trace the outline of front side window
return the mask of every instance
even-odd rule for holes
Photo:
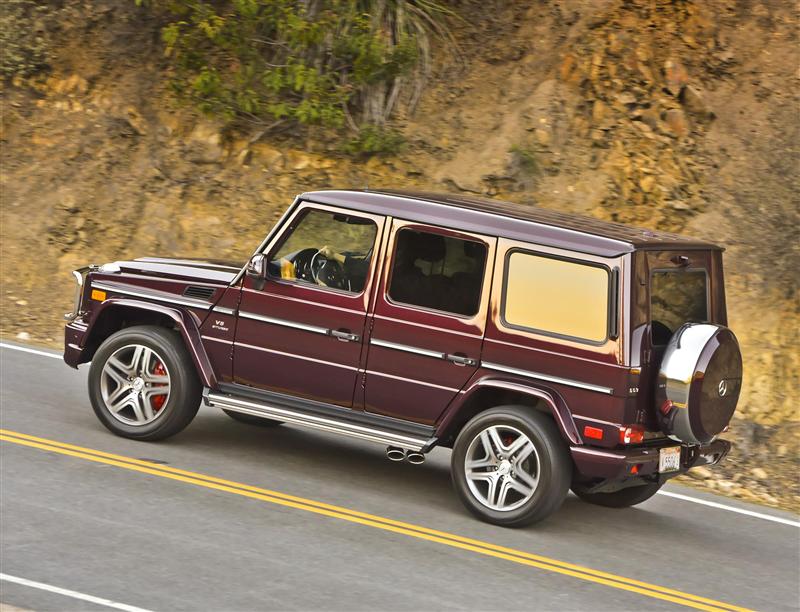
[[[705,270],[663,270],[653,272],[651,276],[651,316],[653,345],[666,345],[673,333],[683,324],[689,322],[708,322],[707,276]]]
[[[487,246],[481,242],[445,236],[439,234],[402,228],[397,235],[388,295],[394,302],[427,308],[465,316],[471,316],[478,313],[487,254]]]
[[[503,303],[503,321],[510,326],[556,336],[565,337],[596,343],[602,342],[608,337],[609,311],[609,271],[603,267],[523,252],[515,251],[508,257]]]
[[[373,220],[353,215],[310,209],[293,222],[284,238],[270,256],[268,268],[270,276],[287,280],[295,280],[359,294],[364,289],[374,249],[377,227]]]

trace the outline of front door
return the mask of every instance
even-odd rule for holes
[[[367,411],[432,425],[474,373],[479,364],[490,289],[491,270],[497,239],[402,221],[394,221],[389,239],[391,256],[383,272],[376,298],[368,349],[363,402]]]
[[[269,278],[260,288],[253,278],[245,277],[240,305],[234,350],[234,379],[236,383],[348,407],[352,406],[362,348],[368,301],[374,273],[376,253],[385,220],[382,216],[364,214],[322,205],[301,203],[289,221],[287,227],[265,251],[268,257]]]

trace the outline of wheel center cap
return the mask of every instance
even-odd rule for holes
[[[144,380],[140,377],[138,377],[133,380],[132,385],[133,390],[137,392],[141,391],[144,387]]]
[[[510,472],[511,468],[511,463],[507,460],[503,460],[500,464],[498,468],[497,472],[499,476],[505,476]]]

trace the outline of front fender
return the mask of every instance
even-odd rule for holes
[[[457,420],[460,413],[470,402],[470,398],[474,397],[476,393],[488,389],[496,389],[503,392],[511,392],[540,400],[545,404],[552,415],[562,434],[571,445],[579,445],[583,443],[569,409],[566,403],[559,394],[549,389],[526,383],[515,382],[493,377],[483,377],[472,383],[446,411],[438,428],[439,436],[444,435]]]
[[[97,306],[93,314],[92,321],[82,345],[82,353],[85,353],[87,346],[91,346],[93,338],[99,327],[97,323],[107,317],[115,317],[115,311],[128,310],[132,309],[160,314],[170,318],[174,322],[182,337],[196,367],[199,376],[204,385],[213,389],[217,388],[217,380],[209,359],[202,342],[199,327],[200,322],[194,314],[186,310],[129,298],[111,298]],[[80,363],[87,360],[81,354],[76,362]]]

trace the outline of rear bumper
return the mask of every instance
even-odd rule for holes
[[[601,479],[611,481],[620,481],[632,476],[631,470],[638,466],[634,472],[640,477],[657,477],[662,481],[684,473],[693,467],[716,464],[723,460],[731,448],[730,442],[719,439],[710,443],[699,446],[680,445],[676,443],[666,442],[657,446],[641,447],[628,449],[612,450],[601,449],[584,446],[574,446],[570,449],[579,477],[588,480]],[[659,448],[681,446],[681,466],[679,470],[662,474],[658,474],[659,460]]]
[[[81,361],[82,353],[88,326],[78,320],[74,320],[65,326],[64,355],[64,360],[66,364],[76,369]]]

